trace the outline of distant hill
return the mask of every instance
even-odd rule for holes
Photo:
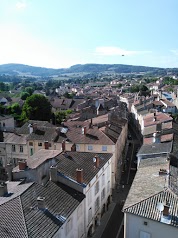
[[[82,72],[91,73],[111,72],[120,73],[133,73],[148,72],[152,72],[165,71],[165,69],[156,67],[135,66],[131,65],[115,64],[85,64],[83,65],[79,64],[72,66],[69,68],[62,68],[56,69],[40,67],[31,66],[20,64],[2,64],[4,65],[0,65],[0,75],[5,74],[11,75],[15,75],[24,76],[22,75],[34,76],[49,77],[49,76],[65,74],[70,73],[78,73]]]

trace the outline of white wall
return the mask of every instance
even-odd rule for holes
[[[125,213],[124,216],[124,238],[177,238],[178,236],[178,229],[170,225],[165,224],[161,222],[155,221],[131,214],[127,213]],[[148,235],[142,236],[139,234],[142,232],[146,232]],[[147,225],[144,225],[144,221],[147,222]]]

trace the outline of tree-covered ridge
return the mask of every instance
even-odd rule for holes
[[[166,70],[162,68],[153,67],[139,66],[128,65],[118,64],[86,64],[82,65],[80,64],[72,66],[69,68],[63,69],[65,68],[54,69],[50,68],[38,67],[31,66],[20,64],[3,64],[5,65],[0,65],[0,75],[5,74],[13,75],[26,74],[36,76],[46,77],[47,76],[57,75],[71,73],[78,73],[82,72],[93,73],[112,72],[119,73],[129,73],[150,72],[163,72]],[[173,70],[176,71],[176,69]]]

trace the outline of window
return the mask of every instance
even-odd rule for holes
[[[18,158],[13,158],[12,161],[12,162],[16,167],[18,164]]]
[[[33,146],[33,142],[29,142],[29,146]]]
[[[102,146],[102,151],[107,151],[107,146]]]
[[[15,152],[16,150],[15,145],[12,145],[12,152]]]
[[[32,157],[33,153],[33,148],[30,148],[30,154]]]
[[[104,186],[105,182],[105,174],[103,174],[102,177],[102,186]]]
[[[102,201],[105,197],[105,189],[104,187],[101,193],[101,199]]]
[[[91,222],[92,218],[92,208],[90,206],[90,209],[88,211],[88,224]]]
[[[99,208],[99,198],[98,196],[95,202],[95,213]]]
[[[23,147],[24,146],[20,145],[20,153],[23,153]]]
[[[5,123],[3,121],[3,127],[5,127]]]
[[[107,172],[107,177],[109,180],[110,174],[110,167],[108,167]]]
[[[99,180],[95,185],[95,196],[99,191]]]
[[[39,141],[38,146],[42,146],[42,143],[40,142]]]
[[[88,192],[88,205],[90,205],[92,200],[92,195],[91,188]]]
[[[107,191],[109,194],[110,188],[110,181],[108,181],[107,187]]]
[[[88,151],[92,151],[93,150],[93,146],[92,145],[88,145]]]

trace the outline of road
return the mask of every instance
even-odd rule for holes
[[[130,126],[129,127],[129,132],[131,136],[131,137],[128,141],[128,149],[125,162],[124,164],[123,171],[121,177],[121,182],[120,186],[116,188],[113,192],[113,201],[117,204],[104,231],[102,235],[102,238],[123,238],[124,236],[124,228],[123,221],[124,215],[122,211],[122,208],[125,200],[127,196],[132,183],[135,175],[136,173],[136,162],[135,164],[136,158],[136,154],[141,145],[139,140],[137,136]]]

